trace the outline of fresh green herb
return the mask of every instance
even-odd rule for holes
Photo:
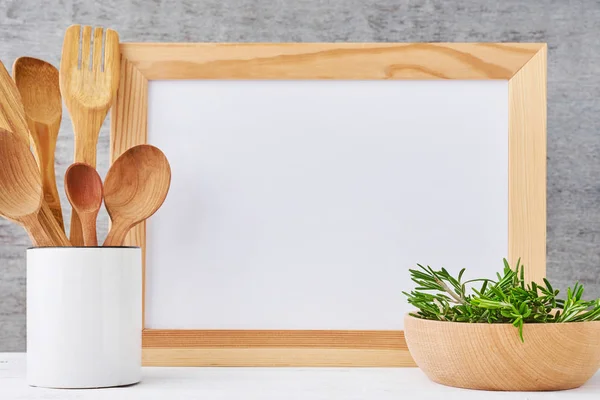
[[[465,269],[461,270],[455,279],[445,268],[435,272],[431,267],[418,264],[419,269],[410,269],[411,279],[418,285],[411,293],[402,292],[408,297],[408,302],[417,308],[419,312],[409,314],[414,317],[431,320],[478,323],[512,323],[518,330],[522,342],[523,340],[523,324],[528,323],[555,323],[593,321],[600,320],[600,300],[586,301],[582,299],[584,288],[577,282],[572,289],[568,287],[566,300],[558,298],[559,290],[555,290],[546,278],[542,284],[531,283],[526,285],[524,278],[524,269],[518,260],[514,271],[505,258],[503,274],[497,274],[497,280],[483,279],[462,280]],[[478,290],[470,286],[479,281],[481,285]]]

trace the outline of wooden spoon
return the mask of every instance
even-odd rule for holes
[[[68,168],[65,175],[65,190],[69,201],[75,213],[76,211],[82,226],[84,246],[97,246],[96,221],[102,202],[103,192],[102,181],[96,170],[92,167],[83,163],[75,163]]]
[[[112,225],[103,246],[122,246],[126,235],[132,227],[148,218],[156,212],[164,202],[169,189],[171,177],[170,166],[166,157],[158,148],[150,145],[139,145],[129,149],[116,160],[109,170],[105,180],[104,191],[104,199],[106,208],[111,218]]]
[[[42,247],[54,246],[55,244],[52,238],[44,229],[38,218],[38,215],[43,198],[42,184],[37,164],[27,145],[14,134],[10,132],[0,128],[0,215],[21,225],[25,228],[35,246]]]
[[[60,68],[60,89],[73,124],[75,139],[75,150],[74,161],[86,163],[95,168],[96,164],[96,147],[101,126],[111,106],[119,85],[120,69],[120,58],[119,37],[116,31],[99,27],[94,29],[90,26],[72,25],[66,31],[64,38]],[[77,213],[72,213],[70,236],[72,244],[77,246],[83,244],[82,232],[80,222],[77,218]]]
[[[35,58],[23,57],[17,59],[13,65],[13,77],[21,96],[36,156],[42,175],[42,183],[45,200],[60,226],[64,231],[64,225],[59,195],[56,183],[54,164],[55,160],[54,155],[62,114],[62,101],[60,93],[58,70],[49,63]]]
[[[8,134],[19,140],[28,147],[30,142],[29,135],[29,131],[21,98],[15,83],[10,76],[2,63],[0,61],[0,128],[4,129],[0,136],[3,136]],[[70,246],[63,229],[59,225],[45,200],[42,199],[41,209],[38,216],[43,228],[46,232],[53,240],[54,246]],[[40,174],[38,168],[38,175]]]

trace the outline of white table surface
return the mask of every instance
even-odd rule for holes
[[[88,390],[61,390],[28,387],[25,378],[26,365],[24,353],[0,353],[0,400],[60,399],[69,400],[104,399],[150,400],[207,399],[241,400],[266,399],[288,400],[299,399],[366,399],[370,400],[389,399],[399,400],[404,399],[482,399],[486,400],[503,399],[600,399],[600,372],[582,387],[574,390],[560,392],[530,393],[473,391],[446,387],[430,382],[418,368],[168,368],[148,367],[143,369],[143,382],[129,387]]]

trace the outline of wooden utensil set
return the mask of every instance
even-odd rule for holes
[[[103,184],[96,170],[96,148],[100,129],[116,94],[119,82],[120,64],[119,37],[114,30],[74,25],[67,29],[64,40],[60,70],[41,60],[24,56],[16,60],[13,67],[13,80],[0,61],[0,215],[23,226],[36,247],[69,246],[97,246],[96,219],[103,200],[113,223],[103,246],[122,246],[127,234],[132,227],[150,217],[163,204],[170,186],[170,166],[164,154],[158,149],[150,145],[134,146],[122,154],[112,165]],[[62,113],[62,96],[71,116],[75,135],[75,161],[65,173],[65,191],[73,209],[69,240],[65,233],[62,211],[55,178],[54,155]],[[35,153],[30,152],[30,143]]]

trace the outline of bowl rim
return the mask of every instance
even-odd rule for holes
[[[405,314],[405,319],[409,318],[420,322],[436,324],[437,323],[462,325],[467,326],[496,326],[500,327],[505,326],[514,326],[510,323],[487,323],[479,322],[475,323],[465,322],[450,321],[434,320],[422,318],[413,317],[410,312]],[[595,321],[578,321],[572,322],[550,323],[537,323],[533,322],[525,323],[524,326],[554,326],[582,324],[600,324],[600,319]]]

